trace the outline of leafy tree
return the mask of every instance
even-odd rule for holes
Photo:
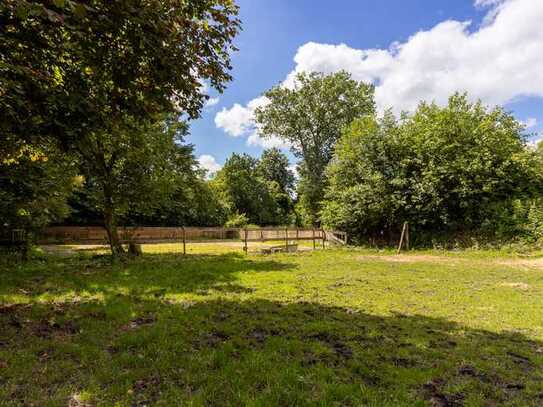
[[[289,161],[286,155],[276,148],[273,148],[264,150],[257,165],[257,172],[268,184],[268,189],[274,200],[282,212],[280,217],[286,220],[288,216],[293,210],[293,201],[292,196],[294,191],[295,181],[294,175],[289,166]]]
[[[379,120],[369,117],[356,120],[344,134],[336,149],[335,157],[328,170],[330,181],[322,216],[328,226],[341,228],[360,238],[379,234],[383,230],[398,230],[404,221],[409,221],[412,228],[421,236],[424,232],[447,233],[479,230],[493,216],[495,205],[508,205],[515,199],[542,194],[541,168],[532,152],[526,149],[521,125],[508,113],[499,108],[488,109],[480,103],[469,103],[466,95],[455,94],[446,107],[422,103],[412,117],[405,116],[398,122],[389,113]]]
[[[154,212],[150,215],[143,215],[127,214],[124,218],[125,224],[130,224],[160,226],[220,226],[224,224],[227,218],[227,210],[219,199],[219,195],[212,186],[210,182],[204,179],[201,173],[197,171],[193,173],[187,172],[183,178],[182,182],[178,181],[175,186],[175,190],[171,197],[166,201]]]
[[[294,189],[294,183],[295,181],[293,172],[289,169],[289,161],[286,155],[277,148],[265,149],[260,158],[257,168],[258,173],[266,180],[272,182],[276,182],[280,189],[286,193],[292,193]]]
[[[231,215],[234,214],[245,215],[250,223],[254,224],[265,225],[276,224],[281,223],[281,212],[268,187],[268,183],[258,174],[258,160],[246,154],[238,154],[234,153],[228,158],[223,167],[216,175],[212,183]]]
[[[249,224],[249,220],[245,214],[244,214],[235,213],[231,214],[227,220],[224,225],[227,228],[240,228],[245,227]]]
[[[218,194],[208,181],[204,179],[200,171],[189,171],[185,169],[176,176],[176,184],[172,186],[172,193],[157,203],[156,208],[143,212],[130,210],[120,214],[118,218],[119,224],[139,226],[221,226],[226,221],[227,211],[220,200]],[[103,225],[103,216],[92,198],[93,187],[88,184],[83,188],[76,189],[68,201],[72,213],[63,223],[69,225]]]
[[[373,98],[374,86],[354,81],[346,71],[328,75],[316,73],[300,73],[296,78],[296,85],[291,89],[278,85],[264,94],[271,102],[255,111],[255,120],[260,131],[264,137],[277,136],[288,142],[294,155],[302,160],[299,166],[300,180],[298,190],[298,195],[307,214],[309,223],[318,223],[318,214],[325,184],[324,171],[334,152],[334,148],[343,128],[347,126],[356,118],[374,113],[375,108]]]
[[[64,155],[59,160],[59,151],[49,144],[35,145],[19,144],[14,154],[4,154],[0,161],[0,228],[13,229],[21,228],[32,234],[37,233],[40,228],[51,222],[60,221],[68,215],[69,211],[66,199],[73,189],[78,187],[81,181],[77,174],[77,167],[74,161],[66,159]]]

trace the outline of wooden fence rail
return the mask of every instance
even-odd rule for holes
[[[272,227],[254,228],[191,227],[118,227],[119,237],[123,243],[133,242],[138,243],[159,243],[178,242],[183,244],[183,252],[186,253],[186,242],[240,241],[242,242],[246,251],[249,242],[265,242],[276,241],[283,242],[288,251],[289,242],[308,241],[313,241],[313,248],[316,248],[317,242],[324,247],[326,241],[337,244],[347,244],[347,234],[339,231],[326,231],[322,229],[307,228]],[[84,227],[76,226],[59,226],[45,228],[38,239],[38,243],[43,244],[107,244],[107,236],[105,228],[97,226]]]
[[[185,242],[194,241],[240,240],[240,233],[238,228],[193,227],[121,227],[118,230],[121,241],[125,242],[154,243],[180,241],[184,238]],[[78,226],[60,226],[44,228],[37,241],[41,244],[52,244],[56,243],[73,244],[101,244],[107,242],[107,234],[104,228],[99,226],[82,227]]]

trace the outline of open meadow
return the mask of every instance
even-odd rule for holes
[[[543,405],[543,259],[480,251],[452,252],[426,251],[397,255],[390,251],[344,248],[269,255],[246,255],[227,246],[195,245],[186,256],[168,253],[173,247],[166,245],[144,246],[145,255],[122,263],[91,251],[52,251],[25,264],[3,261],[0,272],[0,405],[68,406],[121,405],[335,405],[446,406]]]

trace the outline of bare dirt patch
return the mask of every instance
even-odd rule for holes
[[[357,257],[357,260],[362,261],[375,260],[388,262],[395,263],[420,263],[418,262],[426,263],[446,263],[453,264],[459,259],[453,259],[449,257],[444,256],[428,255],[408,255],[400,254],[398,255],[365,255]]]
[[[536,269],[543,270],[543,258],[529,259],[531,258],[513,258],[509,259],[499,258],[475,259],[452,256],[443,256],[427,254],[394,254],[392,255],[366,255],[358,256],[357,260],[362,262],[367,261],[381,261],[385,262],[406,264],[417,263],[442,264],[452,266],[456,266],[462,264],[476,264],[501,265],[511,267],[517,267],[527,269]],[[519,286],[515,288],[523,289]]]
[[[538,258],[534,259],[511,259],[501,260],[496,263],[509,266],[521,267],[529,269],[543,269],[543,258]]]
[[[67,321],[63,323],[59,323],[54,321],[41,320],[36,323],[32,325],[32,331],[35,336],[42,338],[46,338],[57,337],[55,338],[70,336],[77,334],[79,331],[79,326],[72,321]]]
[[[149,316],[140,317],[133,319],[127,324],[122,327],[121,328],[122,331],[127,331],[134,330],[140,327],[144,326],[148,326],[154,324],[156,321],[156,317],[153,315],[147,315]]]
[[[443,390],[446,384],[445,380],[441,378],[435,378],[422,386],[423,394],[424,398],[429,401],[429,404],[433,407],[451,407],[462,406],[463,404],[464,395],[461,393],[446,394]]]
[[[500,284],[502,286],[509,287],[521,290],[522,291],[526,291],[530,289],[530,287],[528,284],[521,282],[512,282],[508,283],[504,283]]]

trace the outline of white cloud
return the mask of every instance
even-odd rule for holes
[[[412,111],[422,99],[444,104],[452,93],[466,91],[474,99],[479,99],[488,104],[506,104],[524,96],[543,97],[543,30],[540,25],[543,20],[543,0],[477,0],[474,5],[490,7],[483,25],[472,31],[474,23],[447,20],[426,31],[416,33],[403,43],[394,43],[387,49],[355,49],[343,44],[338,45],[309,42],[299,48],[294,58],[296,66],[283,82],[283,86],[293,87],[295,74],[299,72],[316,72],[331,73],[343,70],[350,72],[354,79],[371,82],[376,85],[376,100],[379,110],[392,107],[396,113],[403,110]],[[251,136],[254,130],[251,105],[258,102],[261,97],[252,101],[245,107],[238,104],[219,113],[215,120],[217,126],[234,136]]]
[[[389,50],[357,50],[344,45],[333,45],[309,43],[300,48],[295,58],[297,71],[316,71],[328,73],[343,69],[349,71],[356,80],[371,81],[376,84],[376,101],[380,109],[392,107],[397,111],[414,109],[421,100],[445,103],[448,96],[456,91],[466,91],[474,98],[480,98],[488,104],[505,104],[520,96],[543,96],[543,31],[540,23],[543,19],[543,2],[530,0],[511,0],[504,2],[491,2],[496,7],[488,12],[493,15],[492,21],[473,32],[469,32],[472,22],[444,21],[430,30],[418,32],[404,43],[394,44]],[[492,5],[487,1],[484,5]]]
[[[218,128],[221,128],[230,135],[234,137],[237,137],[248,134],[254,131],[253,113],[257,107],[266,105],[269,102],[267,98],[263,97],[259,97],[252,100],[245,107],[237,103],[235,104],[229,109],[224,108],[215,115],[215,123]]]
[[[198,161],[201,167],[208,171],[208,176],[211,176],[222,168],[222,166],[216,162],[216,158],[211,155],[205,154],[203,155],[199,156]]]
[[[525,127],[527,129],[533,128],[533,127],[537,126],[538,122],[536,118],[528,118],[524,121],[521,121],[521,122]]]
[[[316,72],[331,73],[343,70],[349,71],[354,78],[360,81],[370,82],[374,82],[379,79],[379,75],[385,74],[393,62],[393,57],[388,50],[380,50],[376,49],[364,50],[354,49],[344,44],[334,45],[309,42],[299,48],[294,58],[296,65],[295,70],[289,74],[283,84],[285,87],[293,87],[296,74],[303,72]]]
[[[266,97],[261,96],[250,101],[246,106],[242,106],[236,103],[229,109],[223,108],[215,117],[215,123],[218,128],[222,128],[229,135],[234,137],[247,136],[247,145],[252,146],[259,146],[265,148],[279,147],[280,148],[287,148],[289,145],[282,140],[275,136],[265,138],[261,136],[253,120],[254,112],[258,107],[264,106],[270,102]]]
[[[214,106],[218,104],[220,100],[220,98],[218,97],[210,97],[205,104],[205,108],[209,108]]]
[[[237,103],[230,108],[231,109],[224,108],[215,115],[215,124],[218,128],[222,128],[225,132],[234,137],[239,137],[246,133],[250,128],[253,113],[246,108]]]
[[[265,138],[261,137],[261,136],[257,130],[250,133],[247,139],[247,145],[252,146],[257,146],[265,148],[271,148],[276,147],[285,149],[290,147],[290,144],[276,136],[267,137]]]

